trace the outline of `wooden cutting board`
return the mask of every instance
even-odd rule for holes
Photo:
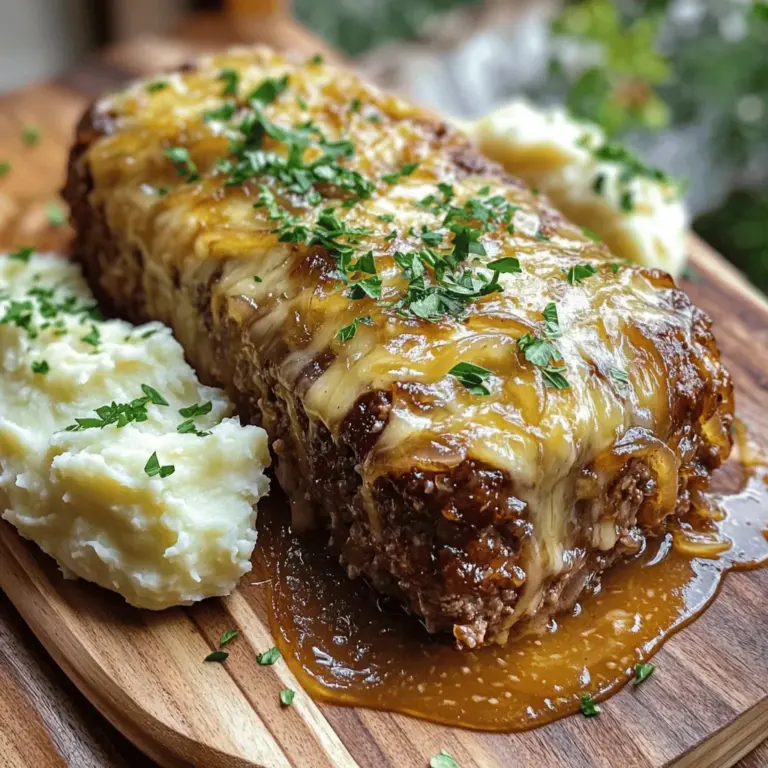
[[[729,575],[719,597],[702,618],[673,638],[655,658],[657,673],[639,689],[628,687],[604,704],[601,717],[588,720],[578,715],[523,734],[488,734],[438,726],[396,714],[317,704],[303,694],[284,661],[270,667],[257,666],[255,654],[271,646],[263,588],[250,584],[247,576],[232,597],[157,614],[130,609],[120,598],[83,582],[62,580],[53,562],[4,523],[0,524],[0,585],[53,658],[98,709],[139,747],[163,766],[372,766],[423,767],[443,748],[464,767],[545,768],[564,766],[730,766],[768,735],[768,570]],[[147,39],[94,60],[63,79],[0,99],[0,161],[8,159],[14,167],[0,182],[0,246],[34,243],[41,247],[66,248],[68,231],[48,225],[45,206],[55,200],[74,123],[89,97],[136,74],[176,65],[195,52],[195,47],[172,40]],[[693,300],[713,316],[723,356],[736,382],[738,414],[759,438],[768,431],[768,304],[728,264],[698,241],[690,241],[696,277],[683,283]],[[32,765],[24,719],[3,719],[10,736],[0,735],[0,763],[11,766]],[[242,631],[225,665],[201,663],[223,631],[235,625]],[[41,128],[42,138],[35,147],[24,147],[19,136],[28,124]],[[298,691],[292,708],[281,708],[277,694],[285,686]],[[276,492],[271,508],[282,503]]]

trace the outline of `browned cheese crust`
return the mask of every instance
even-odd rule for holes
[[[146,81],[96,103],[78,126],[65,192],[77,233],[75,255],[105,309],[133,321],[160,320],[171,326],[203,380],[227,388],[244,420],[264,425],[272,440],[280,483],[291,499],[296,526],[322,518],[349,574],[403,599],[432,632],[451,631],[461,647],[477,647],[547,623],[619,556],[636,552],[674,516],[684,515],[731,448],[732,388],[704,313],[694,307],[666,273],[615,263],[609,252],[476,152],[466,139],[412,106],[363,84],[351,73],[311,61],[301,64],[262,49],[225,53],[157,81]],[[459,362],[473,364],[469,376],[453,369]],[[322,209],[333,209],[331,225],[322,223]]]

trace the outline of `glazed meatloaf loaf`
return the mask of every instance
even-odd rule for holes
[[[567,221],[540,196],[479,155],[467,139],[416,107],[366,85],[351,73],[314,59],[300,62],[262,48],[218,54],[170,75],[142,81],[96,102],[77,128],[65,192],[77,233],[75,254],[105,309],[136,323],[154,318],[170,325],[202,378],[228,389],[243,418],[266,427],[276,456],[278,479],[291,501],[294,526],[326,525],[346,572],[402,599],[432,632],[452,632],[459,646],[475,648],[545,624],[619,557],[635,553],[672,518],[685,515],[731,447],[732,388],[704,313],[694,307],[666,273],[617,262],[606,249]]]

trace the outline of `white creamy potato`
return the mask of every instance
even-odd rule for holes
[[[686,259],[686,240],[689,218],[678,189],[663,173],[644,164],[619,145],[608,142],[602,129],[593,124],[575,120],[563,107],[539,108],[524,100],[516,100],[472,123],[460,126],[475,139],[485,154],[505,167],[507,171],[548,195],[556,207],[574,222],[594,232],[618,256],[643,265],[662,269],[677,277],[682,272]]]
[[[268,490],[268,479],[263,472],[269,461],[266,432],[230,417],[232,406],[222,391],[201,385],[170,330],[157,322],[138,327],[118,320],[101,321],[92,317],[95,302],[77,268],[61,256],[21,253],[0,257],[0,508],[3,518],[56,559],[65,575],[79,576],[116,591],[134,606],[157,609],[229,593],[249,568],[256,540],[255,505]]]

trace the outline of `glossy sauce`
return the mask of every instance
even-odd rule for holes
[[[642,554],[607,571],[596,593],[584,596],[569,615],[559,616],[544,635],[526,637],[508,645],[461,653],[440,637],[427,635],[415,617],[407,615],[397,602],[377,595],[361,580],[349,581],[325,544],[326,534],[295,536],[276,507],[260,513],[260,579],[269,579],[272,631],[285,658],[304,688],[315,698],[334,703],[397,711],[444,724],[487,730],[516,731],[538,726],[579,710],[579,695],[585,691],[600,699],[618,691],[634,674],[633,665],[652,656],[665,640],[700,614],[714,597],[726,571],[768,565],[768,472],[742,451],[743,488],[734,493],[710,497],[713,504],[698,513],[696,520],[651,543]],[[731,462],[717,477],[721,487],[739,482],[740,467]],[[737,441],[746,446],[744,436],[737,433]]]

